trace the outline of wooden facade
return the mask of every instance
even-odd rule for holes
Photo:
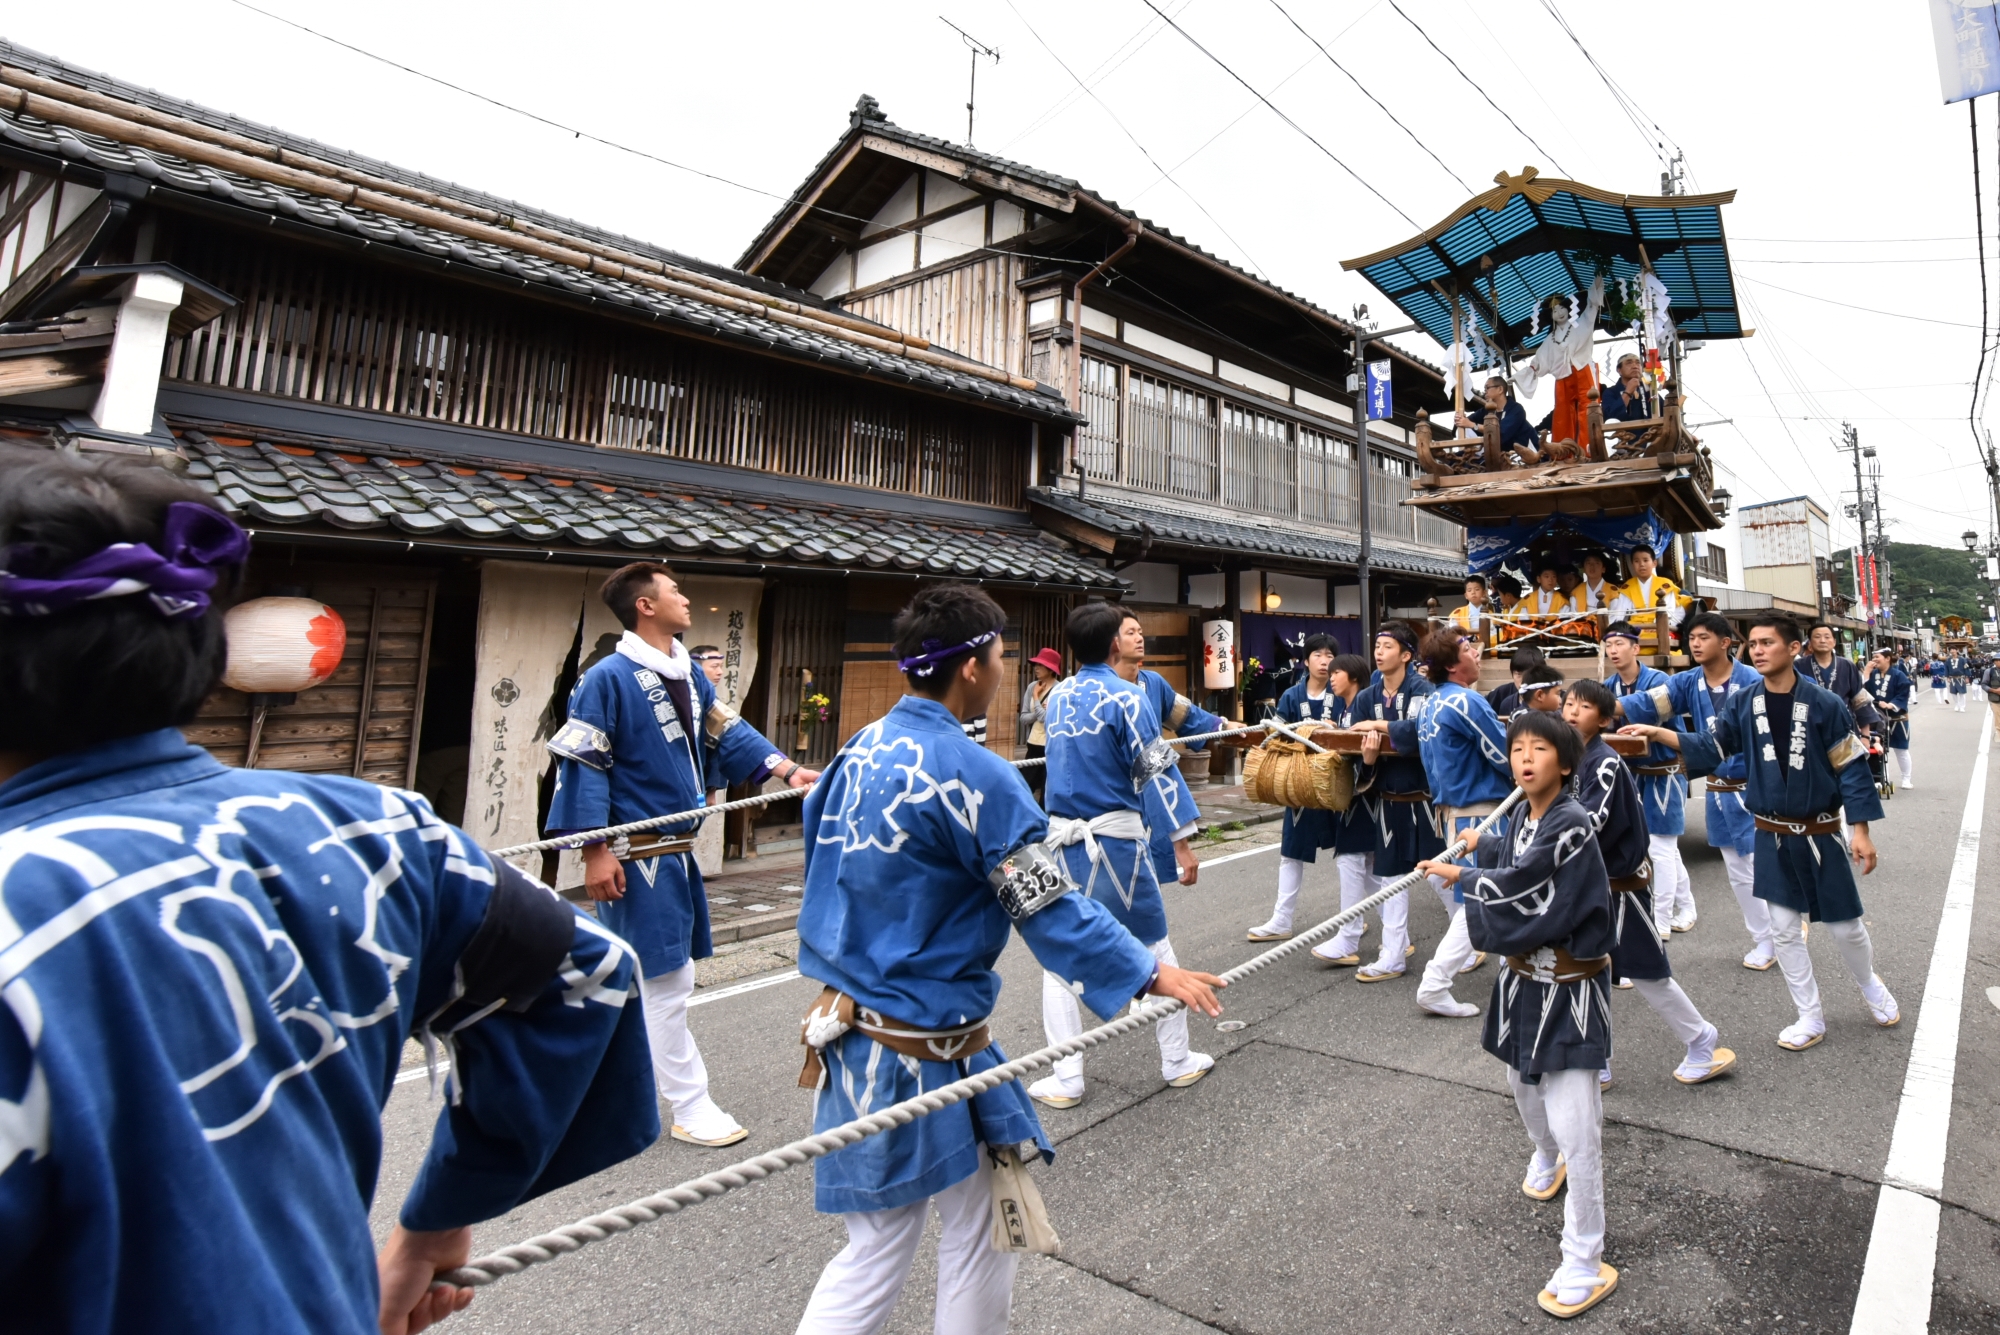
[[[248,568],[242,596],[289,595],[317,598],[340,614],[347,629],[345,653],[335,673],[320,686],[267,704],[253,756],[250,749],[254,711],[252,698],[227,687],[217,688],[185,733],[226,764],[347,775],[407,788],[415,783],[437,583],[428,570],[325,562],[286,562],[259,558]]]
[[[167,346],[164,379],[611,449],[631,450],[760,472],[1009,508],[1021,506],[1032,434],[1027,423],[800,367],[782,365],[632,326],[330,256],[325,252],[222,229],[183,229],[168,250],[173,262],[238,297],[237,307]]]

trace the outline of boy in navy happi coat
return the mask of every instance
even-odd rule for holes
[[[913,693],[847,742],[805,803],[806,869],[799,970],[828,988],[806,1019],[816,1134],[1008,1061],[986,1029],[1001,986],[995,965],[1014,926],[1039,960],[1106,1017],[1144,993],[1175,997],[1214,1015],[1216,979],[1163,965],[1098,902],[1072,890],[1045,838],[1049,823],[1017,769],[966,737],[960,722],[986,712],[1001,684],[1003,612],[983,591],[945,584],[923,590],[894,624],[895,649]],[[993,1246],[987,1161],[1054,1153],[1018,1080],[835,1151],[814,1164],[816,1207],[844,1216],[850,1243],[824,1270],[798,1330],[812,1334],[877,1330],[891,1316],[933,1206],[941,1218],[935,1324],[941,1332],[1004,1332],[1018,1252]]]
[[[1703,1083],[1724,1073],[1736,1063],[1733,1051],[1717,1047],[1719,1031],[1705,1020],[1674,977],[1653,918],[1648,837],[1636,785],[1623,760],[1602,737],[1616,726],[1618,701],[1602,683],[1585,680],[1571,685],[1562,715],[1581,737],[1584,749],[1570,782],[1570,794],[1589,815],[1612,888],[1614,943],[1610,952],[1613,986],[1635,989],[1687,1049],[1673,1074],[1683,1084]],[[1601,1073],[1601,1084],[1608,1089],[1612,1076],[1608,1062]]]
[[[1450,626],[1428,634],[1422,646],[1422,663],[1435,691],[1418,704],[1415,721],[1385,725],[1389,741],[1398,753],[1420,753],[1438,823],[1438,834],[1447,844],[1491,812],[1513,787],[1506,749],[1506,730],[1487,700],[1474,689],[1479,678],[1479,641]],[[1421,1009],[1456,1019],[1478,1015],[1478,1006],[1457,1000],[1451,990],[1457,975],[1479,968],[1487,956],[1470,943],[1460,894],[1446,879],[1434,881],[1451,919],[1446,932],[1424,972],[1416,1000]]]
[[[1512,777],[1524,795],[1499,828],[1482,837],[1473,828],[1466,831],[1477,866],[1429,862],[1424,868],[1462,888],[1469,934],[1479,946],[1508,956],[1495,984],[1481,1045],[1506,1064],[1509,1084],[1535,1150],[1521,1189],[1535,1200],[1551,1200],[1567,1179],[1561,1264],[1538,1298],[1553,1315],[1572,1317],[1608,1296],[1618,1283],[1617,1271],[1603,1262],[1604,1216],[1599,1070],[1608,1065],[1612,1044],[1608,968],[1615,938],[1609,881],[1590,816],[1568,793],[1568,780],[1580,762],[1580,740],[1575,730],[1551,712],[1527,711],[1511,722],[1506,739]]]
[[[1751,621],[1748,645],[1761,682],[1728,698],[1711,732],[1691,733],[1644,725],[1622,729],[1678,749],[1696,774],[1712,773],[1726,756],[1744,755],[1748,762],[1746,802],[1756,822],[1755,893],[1770,906],[1777,956],[1800,1016],[1778,1036],[1780,1046],[1797,1052],[1817,1044],[1826,1034],[1821,1002],[1801,925],[1808,918],[1825,923],[1877,1024],[1887,1027],[1900,1022],[1898,1004],[1872,968],[1872,947],[1849,857],[1868,874],[1877,863],[1868,824],[1884,815],[1846,702],[1806,679],[1793,668],[1801,641],[1796,623],[1782,616],[1761,616]],[[1842,805],[1851,828],[1851,844],[1840,836]]]
[[[1412,668],[1416,642],[1407,625],[1392,622],[1379,629],[1372,644],[1376,676],[1348,707],[1350,725],[1375,733],[1378,739],[1371,747],[1366,736],[1355,782],[1355,802],[1370,834],[1372,893],[1408,875],[1420,862],[1446,847],[1438,836],[1424,764],[1415,748],[1385,752],[1380,729],[1414,718],[1421,701],[1435,690],[1429,680]],[[1409,891],[1406,887],[1381,905],[1382,934],[1377,959],[1356,969],[1357,983],[1375,983],[1404,976],[1414,949],[1408,937]]]
[[[1627,762],[1633,771],[1645,813],[1653,871],[1652,881],[1656,928],[1663,937],[1673,930],[1691,930],[1698,918],[1690,881],[1677,841],[1684,832],[1688,783],[1681,757],[1668,747],[1654,745],[1645,756]],[[1614,622],[1605,629],[1602,642],[1605,658],[1614,671],[1603,682],[1620,699],[1669,687],[1671,679],[1664,671],[1640,661],[1641,632],[1630,622]]]
[[[1307,865],[1316,863],[1319,850],[1334,849],[1343,910],[1367,896],[1373,889],[1368,863],[1374,840],[1358,800],[1345,813],[1316,808],[1286,808],[1282,820],[1277,898],[1270,919],[1246,933],[1249,942],[1260,943],[1288,939],[1293,933],[1293,920]],[[1332,684],[1338,648],[1331,635],[1314,634],[1303,641],[1305,675],[1280,696],[1274,716],[1308,739],[1317,728],[1346,728],[1358,684],[1354,678],[1358,660],[1347,665],[1345,695]],[[1334,938],[1315,947],[1314,955],[1326,961],[1352,966],[1361,963],[1355,953],[1366,924],[1359,918],[1343,927]],[[1350,845],[1344,855],[1339,847],[1345,834]]]
[[[1702,612],[1689,619],[1683,635],[1693,666],[1660,685],[1622,695],[1617,702],[1621,719],[1634,723],[1672,726],[1694,732],[1711,732],[1724,705],[1736,693],[1755,686],[1762,678],[1730,653],[1735,633],[1725,618],[1714,612]],[[1753,945],[1742,961],[1745,968],[1767,972],[1776,962],[1768,907],[1755,894],[1754,858],[1755,827],[1743,799],[1747,769],[1744,756],[1729,756],[1705,781],[1705,827],[1708,844],[1718,849]]]
[[[1085,895],[1101,903],[1167,967],[1176,964],[1155,866],[1150,855],[1147,794],[1153,782],[1177,762],[1170,744],[1162,736],[1159,718],[1142,688],[1123,679],[1109,663],[1122,630],[1137,621],[1120,605],[1092,601],[1072,611],[1065,636],[1079,669],[1052,689],[1046,701],[1047,777],[1044,798],[1050,819],[1049,836]],[[1207,1054],[1189,1051],[1187,1014],[1179,1012],[1156,1025],[1163,1080],[1178,1089],[1199,1081],[1214,1064]],[[1049,1040],[1057,1043],[1082,1031],[1076,994],[1052,970],[1044,975],[1043,1014]],[[1051,1108],[1072,1108],[1083,1096],[1082,1056],[1059,1061],[1051,1075],[1030,1086],[1030,1095]]]
[[[1884,745],[1897,761],[1902,777],[1901,788],[1913,789],[1910,751],[1911,737],[1910,707],[1913,699],[1914,683],[1888,649],[1875,651],[1870,660],[1870,671],[1863,684],[1884,723]]]
[[[714,687],[675,637],[691,625],[688,602],[665,565],[644,560],[621,567],[604,582],[600,595],[626,629],[615,650],[584,672],[569,696],[567,721],[547,746],[558,759],[557,785],[547,820],[551,836],[621,824],[705,806],[708,788],[777,777],[803,789],[817,776],[788,759],[716,697]],[[712,955],[706,897],[692,849],[697,825],[691,822],[584,847],[585,886],[606,926],[628,939],[639,953],[644,975],[641,991],[659,1095],[671,1105],[673,1138],[706,1147],[737,1143],[749,1133],[710,1098],[706,1068],[687,1026],[686,1008],[694,984],[694,960]]]
[[[631,1156],[658,1138],[630,948],[514,868],[491,859],[417,794],[337,775],[226,768],[182,736],[224,671],[224,617],[210,595],[249,555],[247,536],[202,494],[151,463],[13,447],[0,455],[0,625],[0,947],[0,1282],[7,1328],[111,1335],[252,1330],[354,1335],[422,1327],[466,1306],[473,1292],[436,1280],[470,1256],[471,1225]],[[440,1042],[451,1062],[430,1145],[378,1258],[368,1222],[382,1155],[383,1117],[408,1039]]]

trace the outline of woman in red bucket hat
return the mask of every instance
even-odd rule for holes
[[[1060,651],[1046,646],[1028,660],[1033,675],[1023,689],[1017,735],[1025,741],[1025,758],[1038,759],[1045,755],[1044,704],[1049,692],[1064,673]],[[1030,766],[1024,774],[1039,801],[1043,792],[1045,766]]]

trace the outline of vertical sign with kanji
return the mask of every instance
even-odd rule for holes
[[[1366,363],[1366,418],[1370,421],[1389,420],[1393,415],[1392,364],[1388,359]]]
[[[1977,97],[2000,89],[2000,9],[1996,9],[1995,0],[1930,0],[1943,100],[1948,103]]]

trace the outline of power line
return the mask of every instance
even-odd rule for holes
[[[1665,150],[1666,145],[1672,143],[1677,154],[1680,148],[1664,130],[1631,99],[1590,52],[1551,0],[1541,0],[1542,6],[1562,29],[1598,76],[1635,129],[1670,171],[1672,164]],[[1651,139],[1641,123],[1642,118],[1659,135],[1658,141]]]
[[[1118,127],[1160,175],[1171,183],[1208,218],[1251,264],[1252,268],[1259,271],[1263,268],[1196,197],[1176,180],[1166,168],[1160,164],[1117,115],[1089,86],[1084,83],[1029,22],[1012,0],[1007,0],[1008,6],[1045,52],[1078,84]],[[1171,26],[1173,20],[1155,7],[1155,12]]]
[[[1744,281],[1796,296],[1880,316],[1969,329],[1982,327],[1962,322],[1907,314],[1862,306],[1792,289],[1741,274]]]
[[[1195,39],[1151,0],[1141,1],[1192,45],[1260,101],[1275,114],[1383,203],[1415,228],[1421,225],[1278,107],[1229,66]]]
[[[1480,84],[1476,81],[1448,54],[1427,33],[1395,0],[1387,0],[1390,5],[1426,42],[1441,57],[1500,115],[1565,177],[1569,177],[1569,173],[1556,158],[1503,109],[1493,99]]]
[[[999,151],[1004,152],[1035,133],[1047,123],[1081,98],[1089,94],[1090,89],[1103,82],[1165,31],[1165,27],[1149,19],[1142,24],[1140,29],[1118,46],[1087,75],[1087,84],[1067,91],[1040,115],[1002,144]],[[1180,8],[1184,9],[1195,0],[1184,0]]]
[[[744,191],[783,201],[790,196],[746,184],[610,140],[465,87],[370,51],[241,0],[228,0],[233,4],[361,56],[498,108],[606,147]]]
[[[1444,171],[1470,194],[1473,188],[1451,168],[1418,136],[1392,112],[1344,66],[1276,0],[1269,0],[1273,7],[1341,73],[1366,97],[1373,103]]]

